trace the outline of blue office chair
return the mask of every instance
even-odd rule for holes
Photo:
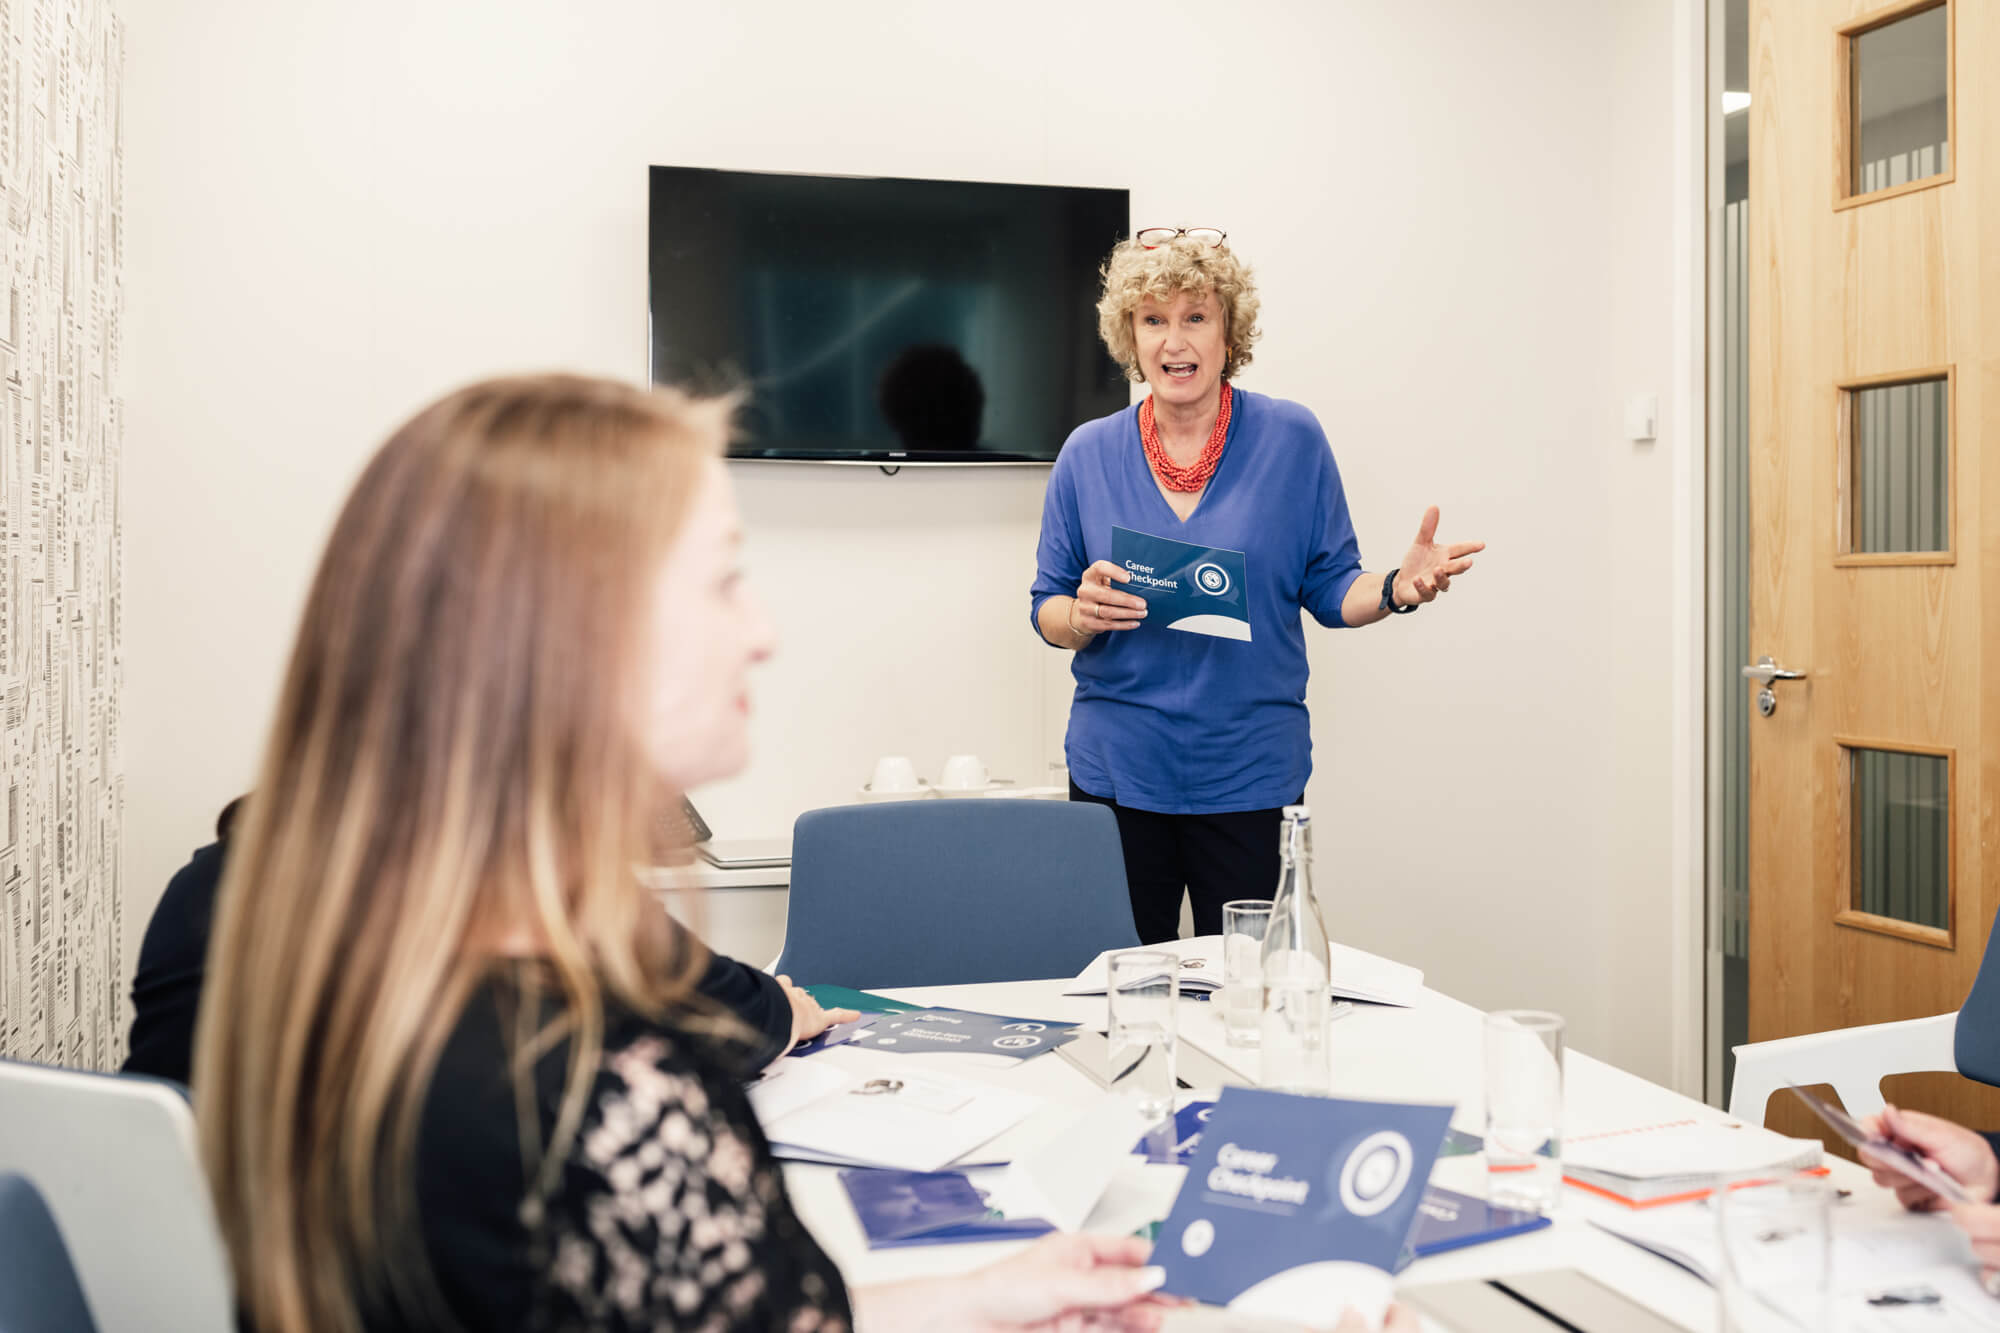
[[[1978,971],[1960,1010],[1954,1034],[1953,1055],[1957,1069],[1964,1077],[1992,1086],[2000,1086],[2000,915],[1996,915]]]
[[[24,1175],[0,1172],[0,1333],[97,1333],[61,1232],[42,1195]]]
[[[786,939],[775,968],[801,984],[828,983],[859,987],[920,986],[1074,976],[1102,950],[1138,946],[1115,817],[1102,805],[1028,799],[915,800],[822,809],[801,814],[795,825]]]

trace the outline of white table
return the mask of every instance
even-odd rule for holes
[[[1428,989],[1419,1005],[1408,1010],[1363,1006],[1331,1028],[1336,1093],[1346,1096],[1456,1104],[1455,1126],[1483,1133],[1481,1013]],[[1419,1260],[1399,1278],[1401,1287],[1555,1268],[1578,1268],[1697,1333],[1714,1329],[1714,1291],[1696,1278],[1588,1224],[1591,1215],[1630,1215],[1620,1206],[1566,1186],[1551,1228]],[[833,1168],[789,1163],[785,1176],[803,1219],[853,1285],[972,1269],[1020,1249],[1020,1242],[869,1251]],[[1570,1049],[1566,1056],[1566,1134],[1574,1135],[1681,1119],[1728,1120],[1714,1109]],[[1063,980],[879,991],[903,1001],[1103,1026],[1105,999],[1062,997]],[[1018,1147],[1052,1134],[1103,1092],[1064,1059],[1047,1054],[982,1077],[1046,1097],[1052,1105],[994,1145]],[[1157,1217],[1164,1217],[1184,1169],[1149,1165],[1134,1157],[1086,1229],[1125,1230],[1132,1207],[1157,1199]],[[1187,999],[1179,1013],[1181,1035],[1235,1063],[1243,1053],[1225,1048],[1219,1006]],[[1854,1165],[1830,1158],[1835,1183],[1856,1193],[1844,1208],[1895,1210],[1893,1199]],[[1483,1158],[1473,1156],[1443,1159],[1432,1179],[1443,1186],[1483,1196]],[[1217,1317],[1197,1315],[1174,1321],[1169,1327],[1201,1328]]]

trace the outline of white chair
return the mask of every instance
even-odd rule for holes
[[[0,1060],[0,1170],[26,1176],[43,1195],[70,1249],[79,1280],[101,1333],[234,1333],[233,1297],[225,1253],[198,1158],[192,1110],[178,1086],[154,1079],[89,1073]]]
[[[1732,1117],[1762,1125],[1770,1096],[1790,1082],[1805,1086],[1831,1084],[1848,1113],[1858,1118],[1879,1112],[1885,1106],[1880,1081],[1893,1073],[1955,1071],[1954,1043],[1959,1014],[1955,1012],[1930,1017],[1835,1030],[1738,1046],[1729,1109]]]

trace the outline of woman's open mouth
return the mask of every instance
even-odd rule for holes
[[[1197,366],[1193,363],[1163,363],[1162,368],[1163,372],[1168,378],[1178,380],[1190,380],[1197,374]]]

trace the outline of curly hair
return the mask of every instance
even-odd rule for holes
[[[1225,317],[1225,362],[1221,377],[1228,381],[1252,362],[1252,346],[1261,334],[1256,321],[1261,304],[1250,269],[1226,245],[1208,246],[1180,236],[1168,244],[1149,249],[1132,238],[1117,244],[1102,269],[1103,289],[1097,308],[1100,338],[1131,381],[1142,382],[1132,318],[1143,298],[1168,301],[1183,292],[1198,296],[1213,292]]]

